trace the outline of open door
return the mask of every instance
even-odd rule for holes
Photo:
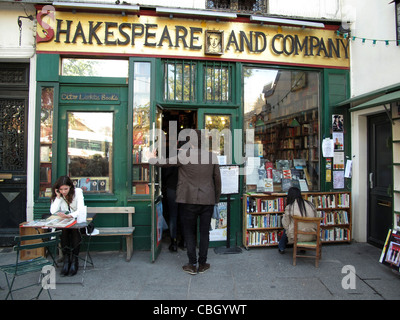
[[[162,195],[161,192],[161,168],[153,165],[151,167],[151,185],[150,187],[151,199],[151,261],[154,262],[157,258],[161,251],[162,246],[161,245],[163,226],[164,219],[163,216]],[[162,124],[162,111],[158,106],[156,112],[155,120],[152,124],[151,137],[150,137],[152,146],[156,146],[157,139],[160,144],[162,143],[162,138],[157,136],[157,133],[161,132]]]
[[[235,137],[234,131],[238,128],[238,109],[207,109],[203,108],[198,110],[198,129],[204,129],[219,132],[219,139],[215,139],[208,144],[212,150],[218,156],[220,165],[231,165],[235,164],[234,149],[236,145],[236,148],[241,141],[234,141]],[[222,194],[218,206],[220,216],[219,220],[211,219],[209,247],[222,247],[226,245],[227,248],[235,246],[240,238],[241,209],[240,194],[230,195]]]

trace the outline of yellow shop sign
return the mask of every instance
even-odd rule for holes
[[[267,26],[254,23],[245,23],[232,21],[224,22],[218,22],[209,20],[175,19],[145,15],[131,15],[127,16],[106,14],[74,13],[42,10],[38,13],[37,40],[37,51],[41,53],[80,54],[132,56],[149,56],[183,58],[210,58],[220,60],[240,61],[268,63],[305,65],[338,68],[349,68],[349,45],[348,40],[337,36],[333,30],[289,27]]]

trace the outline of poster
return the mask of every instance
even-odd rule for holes
[[[344,136],[343,132],[333,132],[332,136],[333,136],[334,151],[344,151]]]
[[[227,237],[227,202],[219,202],[218,205],[219,215],[219,219],[211,219],[209,238],[210,241],[226,241]]]
[[[339,114],[335,114],[333,115],[332,116],[332,131],[335,132],[343,132],[344,130],[344,124],[343,115]]]
[[[343,170],[345,169],[344,160],[344,153],[342,152],[334,152],[333,165],[333,169],[336,170]]]

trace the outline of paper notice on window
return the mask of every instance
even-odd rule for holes
[[[351,178],[352,174],[352,160],[348,160],[346,161],[345,174],[345,178]]]
[[[222,166],[220,167],[221,179],[221,193],[224,194],[234,194],[239,193],[239,166]]]
[[[258,157],[248,157],[247,159],[245,168],[246,182],[247,185],[257,185],[258,183],[259,178],[258,173],[258,169],[260,166],[260,158]]]
[[[336,189],[343,189],[344,187],[344,171],[333,171],[333,188]]]
[[[330,138],[324,138],[322,144],[322,149],[323,157],[333,157],[334,155],[334,140]]]

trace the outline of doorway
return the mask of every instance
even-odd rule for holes
[[[156,127],[159,125],[167,135],[166,140],[167,145],[165,149],[168,154],[169,150],[168,142],[169,126],[170,122],[176,121],[177,127],[176,133],[179,135],[180,130],[187,129],[204,129],[220,133],[219,140],[212,134],[209,138],[209,146],[217,155],[220,165],[229,165],[234,163],[233,155],[235,144],[233,140],[233,133],[238,127],[238,111],[236,108],[228,109],[207,108],[189,109],[169,109],[158,106],[157,113],[162,115],[156,117]],[[231,245],[237,244],[237,240],[241,238],[240,232],[241,220],[241,201],[239,196],[234,196],[230,198],[229,203],[226,195],[221,195],[220,201],[218,205],[221,217],[219,220],[212,220],[210,227],[210,247],[217,247],[225,245],[229,241]],[[163,215],[169,226],[168,198],[167,189],[168,182],[165,176],[165,172],[161,172],[161,188],[163,207]],[[227,206],[230,205],[231,210],[230,229],[230,233],[227,232],[228,225]],[[160,246],[153,246],[154,250],[153,261],[155,261],[157,254],[160,250]],[[157,219],[152,219],[153,228],[152,226],[153,234],[156,235],[155,226],[157,226]],[[170,229],[164,235],[168,242],[170,239]],[[154,199],[157,199],[158,194],[155,194]],[[178,241],[180,240],[178,227]],[[158,215],[153,213],[154,217]],[[230,239],[227,238],[230,234]]]
[[[393,179],[392,162],[392,127],[389,119],[386,114],[379,114],[368,117],[368,204],[367,227],[367,242],[379,247],[383,247],[388,231],[392,226],[392,183]]]
[[[28,106],[29,84],[29,64],[23,64],[1,63],[0,68],[3,72],[4,77],[1,79],[0,92],[0,108],[2,124],[0,128],[0,206],[1,210],[0,221],[0,246],[10,246],[14,244],[14,237],[19,234],[19,224],[26,221],[27,179],[27,148],[28,126]]]
[[[168,226],[168,229],[164,235],[169,243],[169,250],[174,251],[179,247],[183,248],[184,244],[183,231],[182,225],[179,213],[179,205],[175,203],[176,190],[176,186],[178,178],[178,167],[169,167],[167,168],[161,168],[161,187],[163,210],[164,218]],[[169,154],[170,149],[169,146],[170,131],[169,133],[170,125],[176,124],[176,134],[179,135],[180,130],[189,129],[197,129],[197,110],[162,110],[162,129],[166,134],[166,157],[174,156],[176,155]],[[180,147],[178,143],[176,147]]]

